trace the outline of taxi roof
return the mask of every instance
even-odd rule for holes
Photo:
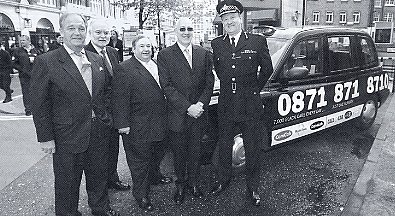
[[[367,32],[364,31],[360,29],[356,29],[343,27],[321,26],[306,26],[302,27],[294,27],[290,28],[276,27],[273,29],[275,30],[273,34],[267,36],[275,38],[291,39],[300,34],[305,35],[311,35],[319,33],[356,33],[368,35]]]

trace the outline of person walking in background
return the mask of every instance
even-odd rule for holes
[[[32,74],[31,75],[34,60],[41,52],[32,45],[30,41],[30,37],[26,35],[22,35],[19,40],[20,46],[13,51],[13,66],[19,73],[19,77],[23,96],[23,100],[25,111],[26,116],[30,116],[32,114],[31,109],[30,85],[30,81]]]
[[[113,107],[114,124],[121,134],[129,168],[131,172],[133,183],[133,194],[140,208],[149,211],[153,211],[154,209],[149,196],[150,188],[150,184],[157,183],[170,183],[171,179],[161,175],[159,171],[159,165],[162,158],[158,153],[163,147],[167,129],[167,124],[166,101],[164,93],[159,84],[158,72],[156,63],[151,60],[151,42],[147,36],[138,34],[132,42],[132,48],[135,54],[129,59],[121,63],[122,70],[118,71],[114,71],[113,94]]]
[[[214,66],[217,75],[221,82],[221,92],[218,102],[219,140],[219,157],[218,180],[211,192],[215,195],[222,193],[230,184],[232,173],[232,146],[234,134],[234,127],[239,126],[243,135],[246,163],[247,198],[254,206],[259,206],[261,199],[258,192],[260,169],[260,157],[262,142],[262,120],[263,108],[260,96],[260,91],[264,86],[273,71],[271,59],[265,37],[258,35],[248,34],[242,30],[241,25],[242,19],[240,15],[243,11],[243,7],[241,3],[235,0],[226,0],[219,3],[216,8],[218,13],[221,18],[226,34],[222,36],[215,38],[212,42]]]
[[[111,89],[111,77],[101,56],[83,49],[86,36],[86,22],[82,15],[74,13],[65,13],[59,18],[60,32],[64,40],[64,46],[53,51],[37,56],[32,73],[31,91],[33,98],[32,103],[34,124],[36,128],[37,138],[41,148],[44,152],[53,154],[53,165],[55,180],[55,215],[69,215],[77,216],[82,215],[78,210],[80,185],[83,172],[85,174],[88,202],[93,215],[104,216],[120,215],[110,207],[107,184],[108,176],[107,169],[108,165],[109,133],[112,123],[112,119],[110,111]]]
[[[85,46],[85,50],[93,52],[100,55],[104,58],[106,65],[107,69],[113,77],[113,71],[119,69],[119,64],[118,53],[114,48],[107,46],[110,39],[110,30],[105,20],[98,20],[100,19],[91,21],[88,31],[90,35],[91,41]],[[118,159],[119,153],[119,135],[118,130],[113,128],[110,133],[109,154],[108,172],[109,174],[108,184],[108,188],[123,191],[130,189],[130,185],[119,180],[119,176],[117,170]]]
[[[118,52],[118,54],[120,62],[124,61],[123,60],[123,41],[120,39],[119,38],[118,32],[115,30],[111,30],[111,34],[110,41],[108,44],[108,46],[115,48]]]
[[[203,135],[203,131],[207,118],[205,111],[208,107],[213,90],[214,78],[212,71],[212,61],[210,52],[199,46],[192,45],[193,29],[192,21],[188,18],[182,17],[178,21],[175,27],[175,31],[177,36],[177,43],[160,51],[157,58],[160,82],[168,101],[168,113],[171,142],[174,154],[174,168],[177,179],[175,183],[176,189],[174,196],[175,203],[180,204],[184,202],[185,194],[187,190],[194,196],[200,198],[204,196],[199,187],[200,173],[200,157],[201,139]]]
[[[49,45],[49,50],[47,51],[51,51],[56,49],[62,46],[62,37],[61,35],[57,35],[56,40],[49,44],[48,47]]]
[[[6,95],[4,101],[3,99],[3,103],[7,103],[11,101],[12,101],[12,96],[11,98],[12,91],[10,87],[11,83],[11,78],[10,74],[14,73],[13,72],[12,62],[10,53],[5,49],[5,44],[1,42],[0,49],[0,88],[4,90]]]

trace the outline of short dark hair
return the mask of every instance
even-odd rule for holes
[[[81,17],[84,23],[85,27],[87,27],[87,22],[83,15],[78,13],[64,13],[60,16],[59,21],[59,25],[61,29],[63,28],[64,20],[66,20],[66,18],[72,15],[76,15]]]
[[[132,47],[135,48],[136,48],[136,43],[141,39],[145,38],[150,39],[148,36],[141,34],[137,35],[132,41]]]

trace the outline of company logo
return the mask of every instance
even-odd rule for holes
[[[291,135],[292,137],[292,131],[288,130],[284,130],[286,131],[282,131],[275,135],[274,139],[277,141],[281,141],[286,139],[290,137]]]
[[[347,119],[351,117],[352,115],[352,111],[348,111],[344,114],[345,118],[346,119]]]
[[[315,130],[321,128],[324,124],[324,122],[322,121],[318,121],[314,123],[310,126],[311,131],[312,130]]]

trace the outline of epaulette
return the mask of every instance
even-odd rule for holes
[[[218,38],[224,37],[223,40],[225,38],[226,34],[222,34],[224,35],[220,35],[214,38],[213,40],[216,39],[220,39]]]

